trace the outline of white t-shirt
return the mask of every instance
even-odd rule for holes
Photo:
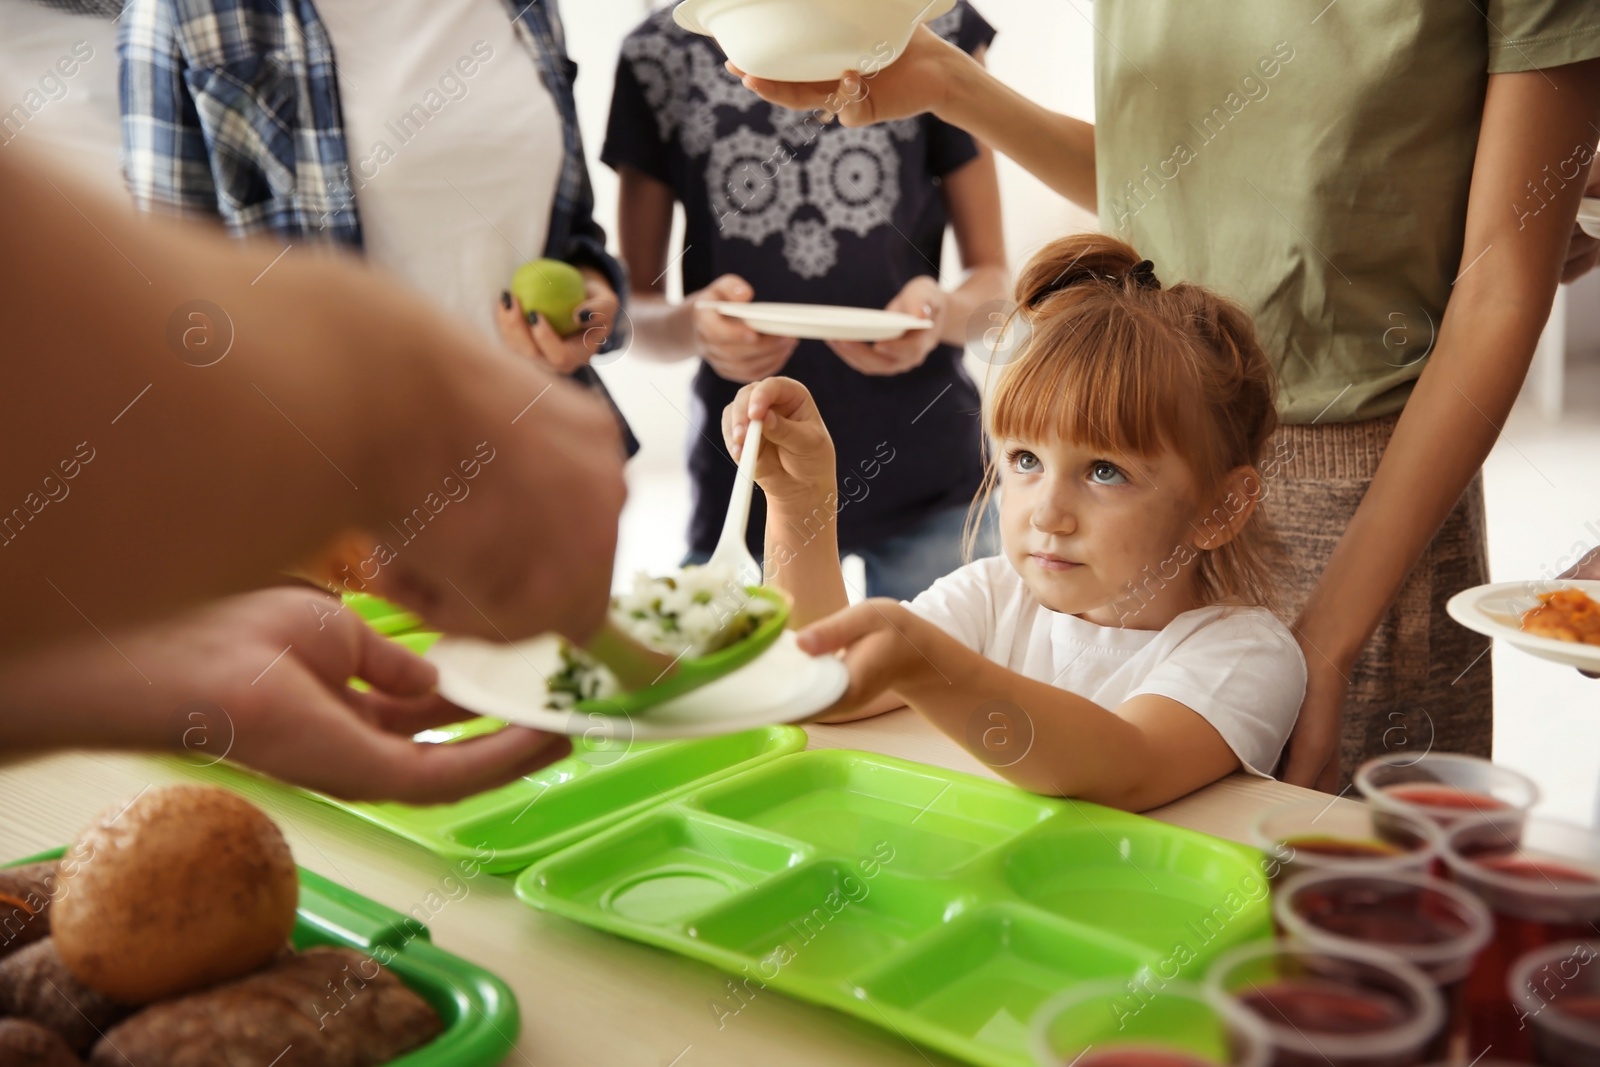
[[[1250,773],[1270,777],[1298,715],[1306,685],[1306,664],[1289,628],[1266,609],[1212,606],[1185,612],[1160,631],[1101,626],[1042,606],[1004,556],[974,561],[943,578],[909,604],[910,609],[985,657],[1029,678],[1065,689],[1112,710],[1138,694],[1167,696],[1196,712],[1215,728]]]
[[[494,332],[494,307],[518,265],[542,257],[563,156],[562,120],[534,59],[512,24],[513,9],[501,0],[316,0],[333,48],[352,180],[366,256],[450,310]]]

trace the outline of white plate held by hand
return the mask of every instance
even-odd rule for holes
[[[1586,197],[1581,201],[1577,219],[1579,225],[1585,233],[1592,237],[1600,238],[1600,197]]]
[[[1544,659],[1594,672],[1600,672],[1600,646],[1568,642],[1525,632],[1521,628],[1521,614],[1539,605],[1538,594],[1569,588],[1578,589],[1600,601],[1600,581],[1553,579],[1548,580],[1490,584],[1471,588],[1455,595],[1447,604],[1447,611],[1457,622],[1483,635],[1504,640],[1521,650]]]
[[[896,312],[875,309],[840,306],[781,303],[706,301],[699,305],[727,316],[743,320],[753,329],[765,335],[806,339],[872,342],[894,339],[910,331],[930,328],[935,324],[929,320]]]
[[[850,680],[843,662],[833,656],[812,657],[799,650],[793,632],[785,631],[767,651],[740,669],[680,697],[628,717],[546,709],[547,678],[560,669],[560,639],[552,635],[508,645],[467,638],[442,638],[425,657],[439,668],[439,693],[466,710],[549,732],[621,740],[652,740],[710,736],[805,719],[828,708],[844,694]]]
[[[744,72],[767,80],[797,82],[834,81],[851,69],[868,74],[893,61],[904,51],[917,25],[942,15],[955,6],[955,0],[685,0],[673,12],[676,23],[689,31],[714,37],[732,62]]]

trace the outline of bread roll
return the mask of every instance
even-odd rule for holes
[[[49,935],[49,909],[57,873],[57,863],[45,862],[10,868],[0,869],[0,959]]]
[[[81,982],[121,1002],[139,1004],[177,995],[246,974],[273,959],[294,929],[299,876],[286,841],[273,821],[242,797],[218,787],[186,784],[150,789],[125,806],[107,811],[81,838],[74,854],[84,857],[70,879],[61,879],[52,907],[51,924],[60,958]]]
[[[54,1032],[36,1023],[20,1019],[0,1019],[0,1063],[8,1067],[84,1067],[84,1061]]]
[[[46,938],[0,960],[0,1016],[13,1016],[34,1022],[58,1034],[69,1048],[78,1053],[87,1052],[103,1032],[128,1014],[129,1008],[80,983],[65,967],[57,952],[53,939]]]

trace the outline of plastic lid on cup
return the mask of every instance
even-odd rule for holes
[[[1387,977],[1393,986],[1402,989],[1415,1006],[1415,1017],[1381,1032],[1355,1034],[1318,1032],[1310,1033],[1295,1025],[1284,1025],[1259,1017],[1275,1047],[1305,1056],[1325,1058],[1335,1062],[1371,1060],[1385,1063],[1398,1054],[1419,1053],[1443,1028],[1446,1015],[1444,1001],[1436,985],[1422,971],[1394,955],[1362,945],[1331,947],[1300,944],[1281,939],[1244,945],[1222,954],[1208,970],[1204,985],[1212,994],[1237,998],[1227,979],[1251,965],[1263,965],[1272,957],[1300,958],[1308,974],[1337,981],[1337,976],[1328,973],[1340,968],[1358,968]]]
[[[1263,1022],[1232,999],[1185,980],[1158,980],[1155,991],[1127,979],[1102,979],[1078,984],[1043,1004],[1034,1015],[1031,1027],[1030,1050],[1038,1067],[1061,1067],[1100,1052],[1112,1052],[1122,1049],[1161,1052],[1227,1067],[1269,1067],[1271,1040]],[[1192,1045],[1225,1043],[1229,1046],[1223,1058],[1197,1051]],[[1206,1034],[1205,1017],[1215,1020],[1220,1034]],[[1191,1040],[1180,1044],[1174,1035],[1183,1033]],[[1115,1035],[1111,1041],[1104,1039],[1107,1032]]]
[[[1600,1051],[1600,1021],[1571,1015],[1560,1010],[1560,995],[1581,978],[1588,980],[1575,993],[1587,992],[1591,996],[1600,995],[1600,940],[1569,940],[1554,943],[1526,953],[1514,961],[1507,975],[1506,985],[1507,993],[1524,1027],[1533,1019],[1539,1025],[1580,1046]],[[1553,988],[1549,981],[1535,981],[1540,970],[1555,967],[1554,977],[1559,984]],[[1572,974],[1565,973],[1569,964]]]
[[[1435,982],[1444,986],[1467,976],[1475,959],[1494,934],[1494,919],[1488,907],[1469,890],[1428,874],[1412,871],[1373,872],[1346,870],[1309,871],[1292,877],[1274,893],[1273,913],[1289,938],[1317,948],[1372,947],[1397,956],[1424,972]],[[1333,890],[1340,885],[1351,887],[1364,884],[1379,892],[1414,892],[1433,894],[1436,901],[1442,899],[1464,930],[1444,941],[1424,943],[1382,943],[1346,936],[1317,925],[1294,908],[1293,903],[1298,895],[1319,889]]]

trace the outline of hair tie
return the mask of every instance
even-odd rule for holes
[[[1161,290],[1161,284],[1155,274],[1152,261],[1144,258],[1130,269],[1128,277],[1132,279],[1142,288],[1157,290]]]
[[[1138,262],[1122,275],[1087,270],[1075,272],[1070,269],[1064,271],[1048,284],[1035,293],[1029,303],[1031,307],[1036,307],[1051,295],[1076,285],[1089,281],[1118,285],[1130,280],[1139,288],[1151,290],[1161,290],[1161,284],[1154,272],[1152,260],[1145,259]]]

